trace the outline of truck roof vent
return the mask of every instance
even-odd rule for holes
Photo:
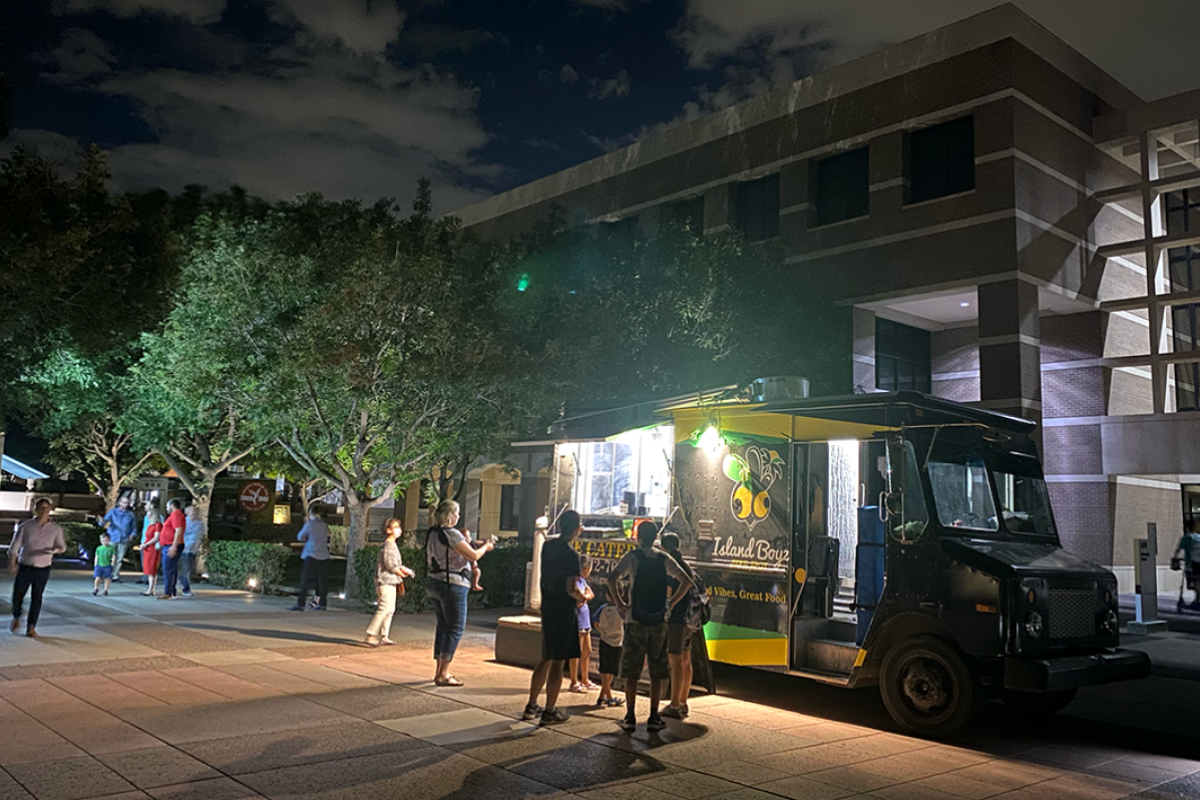
[[[797,376],[769,376],[756,379],[745,388],[750,402],[775,402],[807,399],[809,395],[809,381],[805,378]]]

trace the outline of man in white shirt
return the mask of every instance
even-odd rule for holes
[[[50,499],[42,498],[35,503],[35,516],[18,526],[10,547],[8,559],[9,571],[15,575],[12,603],[13,618],[9,628],[12,633],[16,633],[19,626],[26,594],[32,590],[29,613],[26,625],[26,636],[37,637],[36,624],[40,615],[44,590],[49,577],[53,556],[66,551],[64,535],[60,526],[50,520],[52,505]]]

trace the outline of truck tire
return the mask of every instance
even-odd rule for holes
[[[975,708],[976,694],[974,677],[958,651],[952,646],[939,639],[919,635],[896,644],[885,655],[881,668],[880,688],[883,701],[889,713],[899,726],[907,732],[927,738],[944,738],[958,731],[970,718]]]
[[[1075,698],[1078,689],[1072,688],[1065,690],[1050,692],[1026,692],[1007,690],[1004,694],[1003,698],[1006,705],[1011,711],[1022,716],[1050,716],[1062,710]]]

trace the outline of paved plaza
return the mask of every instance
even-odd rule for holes
[[[957,739],[942,744],[897,734],[871,689],[851,693],[788,678],[727,668],[718,671],[721,694],[692,698],[692,715],[657,734],[624,734],[613,724],[621,710],[590,708],[585,696],[563,693],[572,720],[548,730],[520,721],[529,672],[491,662],[495,612],[474,612],[454,669],[467,686],[437,688],[431,683],[432,616],[396,617],[396,646],[369,650],[357,644],[369,617],[355,611],[288,613],[289,599],[200,587],[194,599],[164,602],[138,596],[136,584],[114,585],[112,597],[92,598],[89,578],[60,569],[51,581],[39,639],[0,635],[0,800],[149,800],[383,800],[549,798],[577,795],[595,800],[766,798],[917,800],[1101,800],[1137,795],[1149,800],[1200,796],[1200,740],[1187,737],[1200,683],[1157,675],[1140,684],[1089,689],[1054,721],[1013,721],[999,709],[987,711]],[[0,597],[8,598],[12,583],[2,582]]]

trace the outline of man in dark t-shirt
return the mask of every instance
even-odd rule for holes
[[[540,715],[540,724],[552,724],[565,721],[570,715],[556,707],[565,662],[581,655],[576,610],[577,602],[586,601],[576,584],[581,573],[579,556],[572,543],[582,530],[582,522],[579,513],[569,509],[561,515],[559,522],[560,535],[542,546],[540,573],[543,657],[531,676],[529,700],[521,719],[531,720]],[[546,689],[546,708],[539,707],[537,699],[544,685]]]

